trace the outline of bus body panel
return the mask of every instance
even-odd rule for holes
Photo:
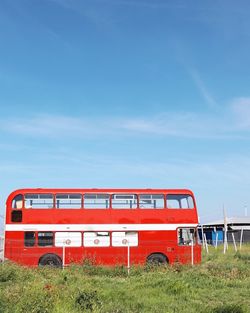
[[[12,192],[6,202],[5,257],[18,263],[30,266],[37,266],[41,257],[49,253],[55,254],[65,260],[65,264],[90,262],[94,264],[114,265],[119,264],[127,265],[128,259],[128,246],[112,246],[113,235],[117,232],[136,232],[138,236],[138,246],[129,246],[130,264],[145,264],[147,257],[153,253],[159,253],[165,255],[170,263],[191,263],[191,246],[178,246],[178,227],[195,228],[198,224],[198,219],[194,195],[190,190],[184,189],[65,189],[42,189],[23,189]],[[138,197],[142,195],[163,194],[165,198],[165,207],[160,209],[142,209],[138,207],[133,209],[115,209],[110,207],[106,209],[59,209],[55,208],[43,209],[24,208],[24,202],[22,208],[22,222],[13,222],[11,215],[13,210],[12,205],[13,200],[17,195],[34,194],[51,194],[55,199],[56,194],[109,194],[111,199],[112,194],[134,194]],[[59,231],[68,231],[81,232],[81,247],[67,247],[63,248],[54,246],[38,246],[37,237],[39,232],[53,232],[53,239]],[[182,195],[189,195],[194,198],[194,209],[172,209],[166,208],[166,198],[167,194]],[[88,247],[84,245],[84,233],[89,232],[106,232],[110,238],[110,246]],[[24,241],[25,233],[34,231],[37,240],[34,246],[25,246]],[[193,247],[194,263],[199,263],[201,259],[201,248],[196,241]]]

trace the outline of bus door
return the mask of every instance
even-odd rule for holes
[[[177,242],[178,246],[177,261],[181,263],[187,264],[191,264],[192,262],[192,257],[194,262],[196,258],[195,252],[197,250],[195,249],[196,243],[197,242],[195,232],[195,228],[178,228],[177,231]]]

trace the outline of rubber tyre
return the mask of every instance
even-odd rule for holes
[[[47,266],[61,268],[62,266],[62,262],[60,257],[55,254],[46,254],[40,258],[39,262],[39,266]]]
[[[167,257],[164,255],[160,253],[153,253],[155,254],[151,254],[147,259],[147,264],[154,265],[160,265],[167,264],[168,262]]]

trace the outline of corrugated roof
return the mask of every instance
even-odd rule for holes
[[[249,224],[250,226],[250,217],[246,216],[248,217],[227,217],[227,224],[240,224],[245,225]],[[218,220],[211,222],[202,224],[202,226],[213,226],[224,225],[224,219],[220,219],[222,220]]]

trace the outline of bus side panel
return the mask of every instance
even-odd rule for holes
[[[6,231],[5,234],[5,259],[11,260],[12,261],[17,262],[22,264],[22,251],[23,243],[22,236],[23,232],[16,232]]]
[[[177,248],[176,243],[176,231],[142,231],[139,235],[140,257],[140,261],[146,262],[148,256],[155,253],[160,253],[166,256],[168,261],[171,265],[175,260],[176,248]]]

